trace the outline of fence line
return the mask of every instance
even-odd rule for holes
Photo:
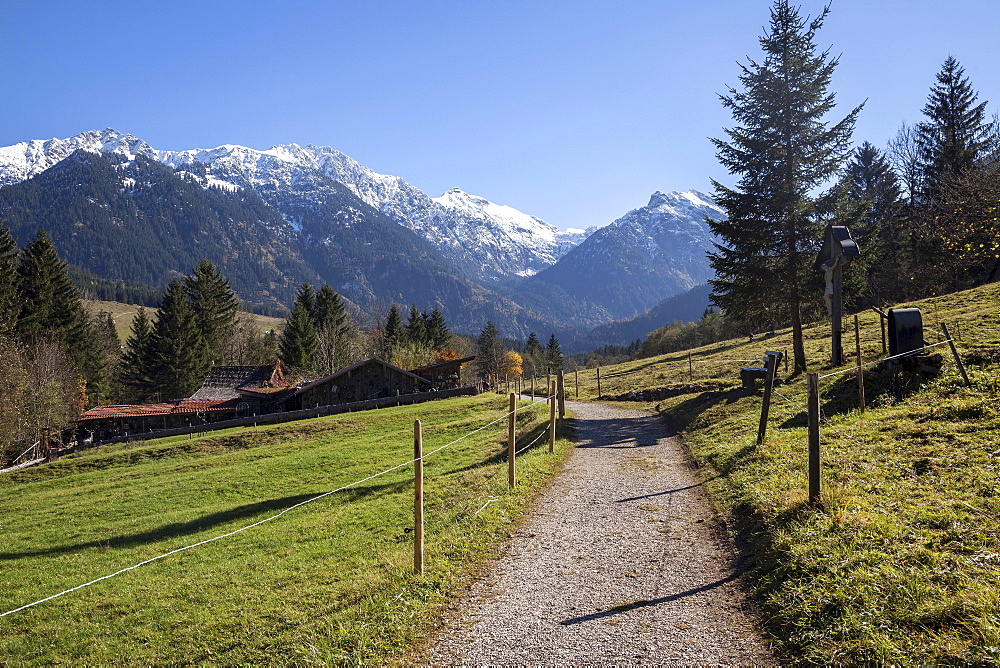
[[[413,458],[407,461],[367,477],[321,494],[288,507],[273,515],[256,522],[223,534],[175,549],[63,591],[7,611],[0,613],[0,618],[19,612],[131,571],[173,555],[232,536],[262,525],[278,518],[293,510],[382,476],[415,463],[418,458]],[[514,411],[509,411],[497,419],[423,455],[423,459],[454,445],[508,418]],[[529,410],[535,406],[544,404],[534,403],[524,410]]]
[[[919,350],[916,350],[878,359],[863,364],[860,366],[865,367],[880,363],[889,360],[898,358],[914,356],[918,354]],[[841,370],[819,376],[820,380],[833,376],[849,373],[856,373],[857,367],[850,368]],[[931,348],[949,343],[955,340],[950,338],[934,344],[925,345],[921,349]]]

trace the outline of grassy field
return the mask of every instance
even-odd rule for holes
[[[761,405],[760,394],[740,391],[737,370],[743,360],[759,359],[766,349],[791,350],[788,331],[757,342],[734,340],[691,351],[696,384],[716,385],[721,389],[640,403],[659,410],[680,431],[702,467],[715,500],[730,513],[735,531],[745,540],[767,621],[786,659],[803,663],[1000,663],[1000,321],[1000,285],[996,285],[907,305],[922,308],[927,343],[938,342],[941,321],[961,337],[957,346],[968,364],[972,387],[964,386],[946,345],[932,349],[946,356],[942,375],[867,379],[868,411],[857,411],[857,379],[853,373],[821,379],[823,496],[820,508],[807,504],[807,452],[805,379],[782,373],[764,446],[754,447]],[[605,368],[601,372],[637,371],[602,380],[605,395],[690,384],[686,352]],[[806,330],[806,345],[811,370],[829,374],[829,325]],[[878,314],[862,314],[862,358],[865,363],[882,357]],[[580,373],[584,397],[596,396],[595,372]],[[844,341],[848,367],[856,363],[852,320]]]
[[[85,308],[91,313],[107,312],[111,314],[119,337],[123,343],[131,334],[131,326],[133,318],[140,307],[136,305],[108,301],[92,300],[83,300]],[[244,313],[246,317],[250,318],[262,332],[280,329],[284,322],[283,319],[251,313]],[[155,316],[156,308],[145,307],[148,315],[152,320]]]
[[[506,488],[506,420],[441,451],[425,460],[427,570],[421,577],[412,573],[412,465],[302,506],[258,527],[163,559],[32,608],[0,618],[0,663],[162,664],[167,663],[355,664],[389,662],[432,628],[442,603],[493,551],[532,498],[558,468],[570,446],[560,439],[555,456],[548,453],[544,438],[518,458],[519,483],[513,493]],[[506,413],[506,398],[484,395],[271,426],[109,447],[0,477],[0,613],[173,550],[259,521],[296,504],[411,459],[413,420],[423,420],[425,453],[466,434]],[[541,436],[543,409],[519,413],[519,446]]]

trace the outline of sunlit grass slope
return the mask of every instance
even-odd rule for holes
[[[0,618],[0,663],[165,664],[214,662],[228,664],[351,663],[388,661],[433,625],[433,613],[466,575],[493,554],[493,547],[560,463],[569,446],[560,439],[556,455],[549,455],[544,438],[518,458],[519,482],[514,493],[506,490],[505,420],[429,457],[426,462],[427,567],[423,577],[412,574],[413,470],[411,465],[303,506],[256,528],[177,554],[21,612]],[[315,496],[410,460],[414,419],[423,421],[425,453],[472,431],[506,413],[506,398],[484,395],[280,425],[111,447],[0,477],[0,613],[183,546],[235,530]],[[518,445],[525,445],[542,434],[544,407],[520,412]]]
[[[868,379],[868,411],[857,411],[857,380],[852,373],[821,380],[823,502],[818,509],[806,504],[807,445],[804,377],[781,376],[764,446],[754,447],[761,402],[760,394],[739,391],[738,360],[758,359],[766,349],[790,350],[788,331],[754,342],[735,340],[691,351],[696,384],[716,383],[724,389],[647,402],[685,435],[688,446],[702,465],[714,497],[732,513],[738,532],[746,539],[766,617],[788,659],[806,663],[997,663],[1000,659],[1000,331],[1000,285],[994,285],[910,304],[922,308],[928,344],[940,341],[940,322],[947,323],[967,364],[972,387],[965,387],[946,344],[931,349],[945,356],[942,376]],[[603,369],[602,374],[638,369],[637,373],[604,379],[605,395],[689,383],[688,355],[684,352]],[[806,346],[812,372],[834,373],[829,364],[829,325],[808,328]],[[867,363],[883,356],[878,314],[862,313],[862,358]],[[849,352],[845,369],[855,364],[853,320],[845,320],[845,350]],[[580,377],[584,396],[596,395],[595,373],[589,370]]]

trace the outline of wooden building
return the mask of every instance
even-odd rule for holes
[[[461,372],[463,365],[476,359],[475,356],[445,361],[414,369],[410,372],[430,381],[432,389],[439,390],[454,389],[462,386]]]
[[[415,374],[390,364],[378,358],[371,358],[340,370],[331,375],[297,384],[294,394],[283,399],[283,410],[287,411],[308,409],[323,406],[386,398],[430,390],[432,382]]]

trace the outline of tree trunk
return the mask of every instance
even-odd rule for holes
[[[807,372],[807,366],[804,348],[800,298],[797,290],[793,289],[791,296],[791,310],[792,336],[794,363],[794,373]]]

